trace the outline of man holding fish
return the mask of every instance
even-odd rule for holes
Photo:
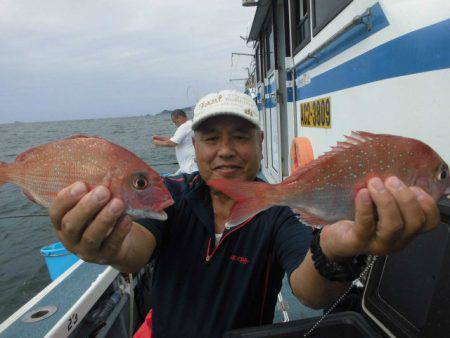
[[[362,268],[363,256],[367,254],[384,255],[402,249],[419,233],[435,228],[439,221],[439,213],[435,202],[449,186],[447,165],[426,147],[420,146],[419,152],[432,168],[422,165],[403,171],[394,166],[375,169],[363,156],[375,156],[369,151],[383,149],[383,139],[368,133],[357,133],[327,155],[313,162],[310,170],[304,168],[277,186],[255,181],[262,157],[263,134],[260,128],[257,107],[250,97],[234,91],[224,91],[208,95],[199,101],[194,111],[193,138],[199,173],[166,179],[165,183],[175,202],[167,208],[167,220],[144,219],[133,221],[125,215],[126,203],[101,184],[91,190],[82,182],[75,183],[61,190],[48,211],[60,239],[68,249],[87,261],[111,265],[123,272],[136,272],[154,257],[156,264],[152,308],[152,328],[154,337],[220,337],[229,329],[272,323],[274,308],[283,276],[287,274],[294,295],[303,303],[314,308],[326,307],[341,295]],[[300,217],[310,223],[329,224],[315,234],[286,205],[300,210]],[[348,149],[355,155],[348,162],[337,160]],[[321,181],[317,173],[330,173],[328,181]],[[341,163],[354,168],[345,173]],[[409,172],[414,172],[415,180],[409,181]]]

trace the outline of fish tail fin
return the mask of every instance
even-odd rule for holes
[[[231,211],[231,215],[227,221],[226,226],[236,226],[248,220],[258,213],[276,204],[281,200],[278,196],[277,190],[273,189],[276,185],[259,182],[246,182],[234,180],[220,179],[208,181],[208,185],[218,190],[232,198],[236,202]]]
[[[5,163],[0,161],[0,187],[8,181],[7,172],[6,174],[6,169],[8,165]]]

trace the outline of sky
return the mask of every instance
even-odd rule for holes
[[[228,88],[242,90],[243,82],[230,82],[230,78],[241,78],[246,76],[250,58],[245,56],[231,57],[232,52],[251,53],[251,48],[240,36],[248,35],[255,7],[242,7],[242,0],[0,0],[0,123],[63,120],[143,115],[157,113],[163,110],[194,105],[197,100],[207,93]]]

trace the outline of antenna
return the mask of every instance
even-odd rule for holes
[[[251,56],[249,57],[255,58],[255,54],[248,53],[236,52],[232,52],[231,55],[231,66],[233,66],[233,57],[234,55],[241,56]]]
[[[242,6],[247,7],[253,6],[257,6],[258,4],[258,0],[242,0]]]
[[[231,56],[236,55],[249,56],[253,57],[256,55],[248,53],[232,52],[231,54],[233,55]]]
[[[195,103],[198,101],[198,93],[195,87],[196,86],[188,85],[186,89],[186,98],[188,102],[188,104],[190,104],[189,99],[189,94],[193,94],[194,95]]]

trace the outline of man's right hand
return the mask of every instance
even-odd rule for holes
[[[128,216],[123,216],[125,209],[124,203],[118,198],[111,198],[111,192],[105,186],[98,186],[89,192],[85,184],[81,182],[77,182],[60,191],[49,209],[49,215],[59,238],[66,248],[85,261],[101,264],[119,265],[126,260],[127,250],[124,239],[130,232],[132,222]]]
[[[152,137],[153,140],[162,141],[166,141],[168,138],[167,137],[159,136],[156,135]]]

